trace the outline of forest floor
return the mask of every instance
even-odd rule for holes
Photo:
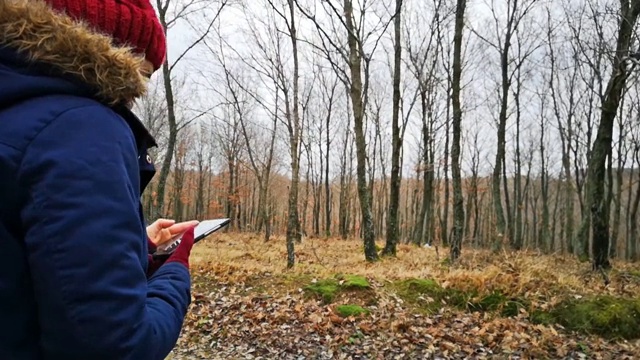
[[[486,251],[463,249],[461,261],[453,267],[448,264],[448,249],[422,248],[410,245],[399,245],[397,257],[370,264],[365,262],[361,242],[332,239],[306,239],[296,246],[296,266],[292,270],[285,269],[286,253],[284,238],[277,238],[266,244],[256,234],[220,234],[195,245],[192,257],[193,299],[180,339],[169,359],[589,359],[640,359],[640,266],[614,261],[614,269],[607,274],[609,281],[605,284],[603,274],[591,271],[590,263],[581,263],[572,257],[543,255],[533,252],[503,252],[495,254]]]

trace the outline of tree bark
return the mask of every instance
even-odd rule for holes
[[[400,102],[400,89],[401,67],[402,62],[401,53],[402,48],[401,39],[401,24],[402,0],[396,0],[394,24],[394,63],[393,86],[392,125],[392,148],[389,199],[386,228],[386,243],[382,253],[384,255],[395,256],[399,233],[398,222],[398,211],[400,199],[400,189],[401,185],[400,168],[400,155],[403,141],[400,132],[399,120]]]
[[[287,247],[287,267],[292,268],[295,262],[294,243],[301,239],[298,211],[299,170],[300,136],[299,95],[299,65],[295,19],[294,4],[294,0],[288,0],[290,16],[290,38],[292,46],[293,60],[293,96],[292,113],[287,115],[293,117],[289,120],[290,149],[292,177],[289,189],[288,202],[288,210],[287,233],[286,239]]]
[[[362,54],[359,47],[354,24],[353,13],[353,6],[351,0],[344,0],[344,16],[346,25],[349,54],[348,62],[351,76],[350,95],[353,109],[357,164],[356,168],[357,178],[357,183],[362,221],[363,236],[365,259],[370,262],[378,259],[375,243],[375,237],[373,219],[371,209],[370,189],[368,188],[366,176],[366,141],[364,133],[364,112],[362,78]]]
[[[462,110],[460,100],[462,67],[461,54],[462,39],[464,24],[464,15],[466,4],[466,0],[458,0],[456,8],[454,38],[453,73],[452,86],[453,126],[453,133],[451,151],[451,160],[453,183],[453,194],[454,198],[453,211],[454,218],[453,227],[453,234],[450,247],[450,258],[453,263],[460,257],[462,244],[462,239],[464,232],[464,209],[460,165],[460,156],[461,148],[460,144],[462,116]]]
[[[623,58],[629,53],[629,47],[633,29],[640,11],[640,0],[633,0],[631,4],[626,0],[621,0],[621,19],[618,34],[615,56],[613,60],[612,75],[607,85],[604,101],[601,110],[600,122],[592,149],[588,164],[588,202],[591,213],[593,238],[592,247],[594,270],[601,269],[606,269],[611,267],[608,257],[609,245],[609,214],[607,210],[605,194],[605,183],[606,159],[611,153],[614,119],[615,119],[627,76],[626,66],[623,62]]]

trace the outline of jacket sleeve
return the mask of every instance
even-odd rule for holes
[[[142,261],[146,261],[146,231],[139,212],[137,153],[132,134],[125,122],[108,108],[93,105],[69,110],[42,129],[26,149],[18,177],[28,187],[30,195],[22,212],[28,258],[37,301],[41,348],[45,359],[164,359],[176,343],[190,300],[190,276],[187,268],[174,262],[163,266],[148,281]]]

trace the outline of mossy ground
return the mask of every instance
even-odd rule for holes
[[[632,299],[609,296],[600,296],[563,300],[549,310],[544,311],[532,308],[531,302],[523,298],[511,298],[498,291],[494,291],[488,294],[479,295],[480,290],[466,291],[450,288],[444,288],[432,279],[407,279],[394,284],[395,291],[404,300],[415,305],[419,309],[428,313],[438,312],[444,305],[461,310],[489,312],[505,317],[517,316],[521,311],[530,313],[529,318],[531,322],[546,325],[557,323],[572,331],[597,335],[607,338],[635,339],[640,337],[640,299]]]
[[[515,298],[511,298],[500,292],[496,291],[486,294],[482,294],[480,289],[468,289],[464,290],[452,288],[445,288],[441,286],[433,279],[410,279],[401,281],[392,285],[393,288],[402,299],[417,306],[419,309],[429,313],[434,313],[444,306],[447,306],[461,310],[472,311],[497,312],[506,317],[512,316],[516,316],[522,308],[526,308],[529,302],[524,299]]]
[[[196,290],[207,294],[217,288],[233,288],[243,294],[292,294],[300,292],[325,304],[354,304],[375,313],[381,311],[370,305],[386,303],[388,295],[400,297],[411,311],[433,313],[448,309],[498,320],[505,317],[518,317],[518,321],[540,324],[559,324],[568,330],[610,338],[640,338],[638,301],[629,299],[640,292],[640,268],[635,264],[614,261],[614,269],[609,272],[610,284],[604,287],[600,273],[589,272],[590,266],[568,256],[550,256],[524,252],[495,254],[488,251],[470,250],[453,266],[432,250],[399,244],[397,256],[369,264],[363,260],[361,242],[317,239],[300,244],[296,249],[296,266],[293,270],[285,269],[281,260],[287,255],[280,247],[251,238],[233,235],[222,235],[222,241],[199,246],[194,257],[194,266],[207,269],[206,280],[198,275],[194,279]]]
[[[536,311],[531,318],[533,322],[545,324],[556,323],[563,325],[566,329],[588,334],[593,334],[612,339],[635,339],[640,338],[640,299],[620,298],[609,296],[598,296],[589,298],[567,299],[548,311]]]
[[[335,307],[336,312],[341,316],[344,317],[348,317],[352,316],[356,317],[362,315],[367,315],[371,312],[369,310],[358,305],[348,304],[344,305],[339,305]]]
[[[326,304],[333,302],[337,295],[347,292],[352,292],[365,291],[371,289],[370,283],[365,277],[356,275],[344,274],[338,274],[331,278],[314,280],[309,284],[303,287],[303,290],[309,295],[322,300]]]

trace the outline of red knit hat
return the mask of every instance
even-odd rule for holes
[[[166,53],[166,38],[163,29],[149,0],[45,0],[54,9],[65,13],[72,18],[83,21],[98,31],[113,38],[118,45],[131,46],[136,52],[144,55],[147,60],[153,64],[155,71],[163,65]]]

